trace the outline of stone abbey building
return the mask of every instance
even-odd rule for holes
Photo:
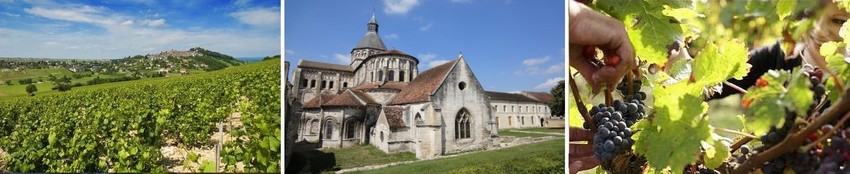
[[[305,141],[319,144],[323,147],[341,148],[359,144],[370,144],[387,153],[407,151],[412,152],[420,159],[460,152],[488,148],[494,144],[500,128],[539,127],[540,118],[550,116],[547,102],[553,98],[545,93],[510,94],[485,91],[462,55],[453,60],[420,73],[418,68],[419,60],[415,57],[394,49],[388,51],[378,33],[379,26],[373,14],[367,25],[367,33],[350,52],[351,60],[350,65],[344,65],[304,60],[299,61],[293,73],[292,86],[287,92],[301,105],[300,115],[296,115],[298,133],[296,141]]]

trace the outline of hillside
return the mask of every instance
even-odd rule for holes
[[[170,166],[190,163],[195,166],[199,163],[208,164],[208,161],[187,161],[185,156],[175,158],[160,150],[164,147],[179,147],[187,149],[207,148],[210,142],[215,142],[213,135],[217,124],[222,123],[231,115],[240,115],[238,126],[230,128],[229,132],[240,137],[223,144],[222,157],[230,157],[223,161],[221,170],[234,172],[238,163],[245,171],[277,172],[280,156],[279,141],[280,60],[268,60],[213,72],[166,78],[156,78],[83,87],[60,94],[55,93],[26,97],[0,98],[0,110],[0,152],[0,158],[5,164],[0,166],[0,171],[103,172],[168,172]]]
[[[161,52],[156,54],[138,55],[111,61],[117,67],[122,67],[117,71],[129,71],[150,70],[170,72],[177,72],[184,68],[189,69],[204,70],[208,71],[217,70],[229,67],[243,64],[244,62],[228,55],[213,51],[198,47],[194,47],[186,51],[178,50],[172,50]]]

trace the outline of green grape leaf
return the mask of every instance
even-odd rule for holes
[[[56,136],[57,136],[55,132],[51,132],[48,136],[48,142],[50,146],[54,145],[56,141]]]
[[[715,85],[731,78],[740,79],[747,75],[751,66],[751,65],[747,63],[748,57],[747,49],[743,42],[736,40],[725,42],[721,40],[719,44],[711,43],[707,44],[703,51],[695,58],[694,65],[693,75],[697,82],[706,86]],[[721,47],[717,45],[724,45]]]
[[[665,5],[672,9],[685,8],[691,8],[687,2],[672,1],[654,2],[649,2],[638,0],[630,0],[626,1],[614,0],[598,0],[595,4],[596,9],[604,12],[621,21],[625,25],[628,36],[634,47],[635,53],[641,60],[645,60],[650,64],[654,64],[663,65],[667,58],[667,50],[666,46],[678,39],[682,39],[683,33],[682,26],[683,24],[671,22],[673,18],[664,14],[663,11]]]
[[[795,0],[779,0],[776,4],[776,14],[778,15],[779,19],[779,20],[783,20],[794,12],[795,8],[797,5],[797,1]]]
[[[772,70],[762,76],[759,81],[764,81],[768,84],[764,86],[759,86],[758,81],[755,86],[751,87],[743,97],[743,101],[744,109],[746,109],[747,120],[746,127],[753,132],[757,136],[765,135],[769,130],[771,126],[782,126],[784,122],[785,112],[785,107],[789,105],[783,98],[786,88],[782,86],[789,77],[789,73],[786,71],[778,71]]]
[[[130,155],[123,149],[119,151],[118,156],[119,154],[119,159],[123,160],[127,158]]]
[[[806,113],[813,102],[812,96],[814,96],[813,91],[809,89],[810,83],[807,76],[800,72],[801,70],[798,68],[792,72],[794,76],[790,83],[788,87],[788,91],[784,97],[785,97],[788,102],[792,103],[795,108],[793,110],[797,111],[797,113]]]
[[[839,54],[835,54],[825,58],[828,66],[837,74],[839,78],[843,80],[844,84],[843,85],[846,89],[848,86],[848,81],[850,77],[850,58],[843,56]],[[835,80],[824,71],[824,80],[827,80],[825,87],[828,92],[827,94],[828,100],[832,101],[836,101],[839,97],[839,91],[843,90],[838,88]]]
[[[828,57],[835,54],[839,47],[843,47],[844,45],[844,43],[840,43],[832,41],[824,43],[823,43],[820,48],[819,52],[822,56],[827,57]]]
[[[203,160],[200,167],[202,172],[207,173],[216,172],[217,169],[216,168],[215,163],[212,162],[208,160]]]
[[[278,140],[273,137],[266,137],[267,141],[269,145],[269,150],[273,152],[275,152],[279,150],[279,148],[280,140]]]
[[[711,138],[711,128],[705,114],[709,105],[703,101],[701,95],[702,86],[685,83],[678,83],[667,87],[656,88],[653,90],[654,104],[654,118],[641,120],[635,126],[638,131],[632,137],[636,142],[634,148],[636,152],[645,156],[651,167],[662,170],[667,168],[680,169],[686,165],[695,162],[701,146],[701,141]],[[681,174],[682,170],[671,170]]]
[[[717,140],[720,136],[716,134],[712,133],[713,139],[707,139],[702,141],[702,146],[705,150],[705,154],[703,157],[706,167],[711,168],[716,168],[723,164],[731,155],[729,151],[729,145],[723,142]]]
[[[187,156],[188,156],[187,158],[188,160],[193,162],[197,162],[197,161],[199,157],[199,155],[193,152],[189,152]]]

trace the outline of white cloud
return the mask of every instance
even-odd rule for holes
[[[11,17],[20,17],[20,15],[18,14],[6,12],[3,12],[3,14]]]
[[[545,74],[549,74],[561,72],[564,70],[564,66],[566,66],[562,64],[564,63],[560,64],[555,64],[548,67],[543,73]]]
[[[547,55],[539,58],[532,58],[526,59],[522,61],[523,67],[525,69],[514,71],[514,74],[519,76],[528,75],[541,75],[559,73],[564,70],[564,62],[556,63],[547,63],[552,57]],[[544,68],[541,65],[549,65]]]
[[[511,91],[509,92],[506,93],[516,94],[519,94],[523,91]]]
[[[431,68],[444,64],[448,62],[450,62],[450,60],[435,60],[428,62],[428,67]]]
[[[336,53],[333,55],[333,59],[334,59],[338,62],[343,64],[347,64],[351,63],[351,58],[348,56],[342,54]]]
[[[543,56],[545,57],[537,58],[532,58],[524,60],[523,61],[522,63],[527,66],[532,66],[540,64],[545,62],[551,59],[551,56]]]
[[[388,14],[405,14],[409,12],[412,8],[420,4],[419,0],[384,0],[384,12]]]
[[[40,7],[36,7],[24,9],[25,12],[33,15],[51,19],[94,24],[103,26],[107,26],[114,25],[120,23],[114,18],[110,18],[103,15],[103,8],[94,7],[85,5],[87,6],[64,8],[57,8],[49,9]]]
[[[285,49],[285,54],[295,54],[295,52],[294,51],[289,49]]]
[[[451,0],[451,2],[456,3],[472,3],[472,0]]]
[[[430,30],[431,26],[432,28],[433,22],[430,22],[424,26],[420,27],[421,32],[422,31],[426,31]]]
[[[429,52],[425,54],[418,54],[420,55],[416,57],[424,62],[428,62],[434,59],[437,55]]]
[[[392,33],[388,35],[385,35],[385,38],[390,39],[396,39],[400,37],[395,33]]]
[[[124,26],[129,26],[134,24],[134,21],[130,20],[127,20],[123,22],[120,24]]]
[[[280,8],[253,8],[251,9],[247,9],[240,11],[235,12],[228,14],[231,16],[238,19],[240,22],[245,23],[250,25],[266,27],[279,27],[280,23]]]
[[[140,23],[143,25],[145,25],[151,27],[155,27],[164,25],[166,21],[164,20],[166,19],[158,19],[156,20],[144,20]]]
[[[536,86],[535,88],[540,89],[550,89],[556,86],[561,80],[565,80],[564,79],[563,77],[558,77],[550,79]]]

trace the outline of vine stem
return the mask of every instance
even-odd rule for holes
[[[723,128],[714,128],[716,129],[723,132],[731,133],[741,135],[745,137],[751,138],[755,138],[756,136],[754,135],[742,132],[729,129]]]
[[[829,123],[836,118],[843,115],[845,118],[850,117],[850,97],[850,89],[843,89],[845,90],[836,104],[828,108],[823,114],[810,124],[805,127],[800,131],[797,132],[784,139],[779,143],[765,151],[761,153],[755,154],[750,158],[741,164],[732,171],[733,174],[740,174],[749,173],[755,168],[759,167],[767,161],[776,158],[785,153],[793,151],[800,147],[808,137],[812,133],[816,131],[825,124]]]
[[[747,92],[746,90],[734,84],[727,81],[725,81],[722,83],[738,91],[743,94],[746,94]]]
[[[570,87],[572,95],[577,105],[577,108],[584,119],[585,121],[590,123],[590,125],[597,125],[594,121],[590,116],[584,103],[581,99],[576,83],[574,79],[574,76],[570,76],[569,79]],[[590,126],[591,131],[595,133],[595,126]]]
[[[740,139],[734,143],[730,146],[730,153],[732,153],[736,151],[745,144],[749,142],[755,138],[751,137],[745,137],[741,139]]]

